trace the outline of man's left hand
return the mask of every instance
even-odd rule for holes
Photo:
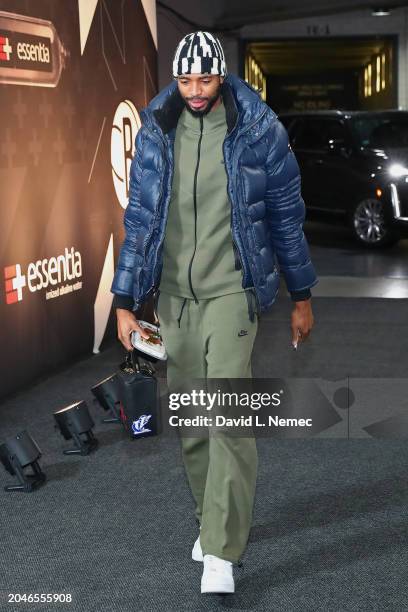
[[[311,304],[311,298],[296,302],[291,317],[292,339],[292,346],[296,349],[299,342],[306,340],[309,335],[314,323],[314,321]]]

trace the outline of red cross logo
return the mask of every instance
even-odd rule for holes
[[[21,273],[21,267],[19,263],[14,265],[5,267],[4,270],[5,283],[6,299],[6,303],[9,304],[15,303],[23,300],[22,289],[26,284],[26,276]]]
[[[10,61],[10,56],[12,52],[12,47],[10,46],[8,37],[0,36],[0,60],[3,60]]]

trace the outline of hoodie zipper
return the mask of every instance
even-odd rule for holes
[[[197,178],[200,159],[201,145],[202,138],[203,132],[203,118],[204,117],[200,116],[200,135],[198,143],[197,156],[197,161],[194,176],[194,250],[191,258],[189,263],[188,274],[189,284],[191,292],[197,305],[198,301],[195,293],[193,288],[192,281],[191,273],[193,260],[196,252],[197,244]]]

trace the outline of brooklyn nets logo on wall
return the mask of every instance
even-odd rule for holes
[[[111,164],[113,181],[117,197],[120,204],[124,209],[127,207],[129,195],[129,186],[130,168],[134,153],[134,147],[136,135],[141,125],[140,117],[135,107],[131,101],[125,100],[119,104],[114,116],[111,137]]]

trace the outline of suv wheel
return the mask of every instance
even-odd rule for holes
[[[359,243],[369,248],[378,248],[395,244],[400,238],[398,232],[391,228],[385,216],[383,204],[377,199],[371,198],[367,198],[356,205],[351,214],[351,226],[355,237]]]

